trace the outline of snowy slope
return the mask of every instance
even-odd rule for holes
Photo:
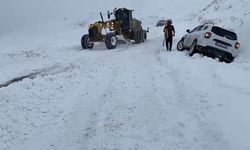
[[[247,37],[249,24],[249,2],[245,0],[238,1],[234,0],[194,0],[190,1],[182,0],[174,2],[172,6],[168,6],[166,0],[147,1],[139,0],[135,1],[131,0],[114,1],[109,0],[102,6],[97,5],[94,9],[80,10],[79,6],[71,13],[66,11],[62,16],[56,14],[39,25],[30,25],[20,29],[5,32],[0,38],[0,84],[17,77],[33,74],[32,79],[28,78],[0,89],[0,150],[100,150],[153,150],[177,150],[181,149],[210,150],[232,149],[249,150],[250,128],[249,110],[250,100],[250,56]],[[178,41],[188,28],[193,28],[204,20],[212,18],[218,24],[235,30],[240,36],[240,40],[242,45],[240,57],[230,64],[220,63],[213,59],[196,55],[190,59],[184,52],[173,51],[168,53],[162,45],[162,28],[155,28],[156,21],[163,18],[172,18],[177,31],[174,43]],[[105,44],[97,44],[93,50],[82,50],[79,42],[82,34],[86,33],[88,24],[99,19],[98,8],[104,11],[110,10],[115,6],[126,6],[135,10],[135,17],[142,19],[145,27],[150,27],[149,39],[146,43],[138,45],[120,45],[114,50],[106,50]],[[69,8],[78,5],[82,5],[82,1],[75,1]],[[63,2],[62,8],[67,6],[68,2]],[[88,1],[89,6],[95,2]],[[77,15],[84,11],[82,17]],[[50,5],[51,9],[57,6]]]

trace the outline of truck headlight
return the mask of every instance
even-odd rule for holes
[[[235,43],[235,48],[238,49],[240,48],[240,43],[238,42]]]
[[[211,32],[206,32],[204,35],[205,38],[208,39],[211,37]]]

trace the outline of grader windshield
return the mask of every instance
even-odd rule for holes
[[[132,23],[132,10],[127,9],[125,8],[121,8],[115,11],[115,19],[119,21],[120,21],[121,25],[121,29],[123,32],[127,32],[131,29]]]

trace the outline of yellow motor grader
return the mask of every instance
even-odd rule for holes
[[[101,17],[101,21],[99,21],[93,24],[90,24],[89,27],[88,34],[83,35],[81,39],[81,44],[84,50],[85,49],[91,49],[94,47],[94,43],[97,42],[105,42],[105,44],[108,49],[112,49],[116,48],[118,39],[124,39],[127,41],[133,40],[135,44],[136,43],[140,43],[143,42],[147,39],[147,35],[148,29],[146,30],[143,29],[140,21],[136,19],[132,18],[132,14],[133,10],[130,10],[125,8],[121,8],[117,9],[113,9],[115,10],[111,13],[109,11],[107,14],[109,20],[112,14],[115,18],[104,22],[103,18],[102,13],[100,13]]]

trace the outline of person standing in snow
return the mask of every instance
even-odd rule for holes
[[[167,20],[167,21],[163,31],[164,33],[164,34],[166,45],[167,50],[171,50],[170,51],[172,50],[173,36],[175,36],[175,29],[173,25],[172,24],[172,20],[171,19]]]

